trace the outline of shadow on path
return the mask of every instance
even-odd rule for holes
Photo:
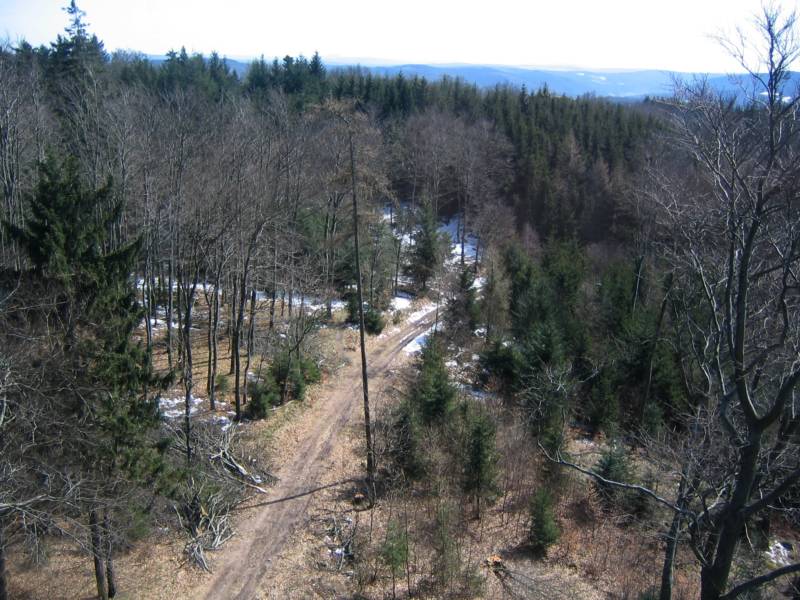
[[[320,486],[307,490],[291,495],[247,506],[246,509],[256,508],[276,504],[310,495],[319,491],[346,484],[361,481],[359,478],[349,478],[321,486]]]

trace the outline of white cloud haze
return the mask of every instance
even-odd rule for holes
[[[207,53],[213,50],[230,57],[310,55],[317,49],[324,59],[355,58],[395,62],[496,64],[593,68],[650,68],[689,71],[728,72],[738,70],[736,65],[708,35],[733,31],[737,25],[746,26],[762,4],[757,0],[675,0],[668,2],[645,0],[495,0],[490,2],[422,0],[391,2],[380,0],[277,1],[145,0],[84,0],[79,3],[93,32],[105,42],[107,49],[134,49],[150,54],[163,54],[171,48]],[[0,32],[13,43],[22,37],[36,45],[54,40],[68,22],[61,0],[0,0]],[[786,9],[797,8],[797,1],[782,3]]]

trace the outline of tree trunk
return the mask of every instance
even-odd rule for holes
[[[466,230],[466,198],[465,198],[463,207],[462,211],[462,215],[461,222],[459,223],[460,247],[460,264],[463,270],[465,262],[465,252]]]
[[[2,520],[0,520],[0,600],[9,600],[8,591],[6,571],[5,550],[5,544],[6,544],[4,532],[4,524]]]
[[[145,266],[142,279],[142,288],[141,293],[142,305],[145,310],[145,319],[146,347],[149,353],[152,349],[153,336],[151,316],[152,312],[152,296],[150,290],[150,284],[149,280],[150,274],[150,264],[149,247],[148,254],[145,261]]]
[[[474,258],[474,272],[477,276],[479,268],[479,254],[481,247],[481,237],[476,235],[475,257]]]
[[[274,328],[275,316],[275,311],[277,296],[277,291],[278,251],[277,226],[276,223],[273,227],[274,240],[273,241],[274,246],[273,253],[273,262],[272,271],[273,271],[270,309],[269,328],[271,332]]]
[[[98,597],[104,600],[109,600],[107,586],[105,562],[103,558],[104,552],[102,544],[102,537],[98,520],[96,509],[92,508],[89,513],[90,535],[90,543],[93,556],[96,585]]]
[[[213,302],[214,307],[213,314],[213,322],[211,336],[211,350],[209,370],[210,389],[209,393],[211,409],[215,411],[216,395],[216,383],[218,360],[218,329],[220,306],[219,294],[215,291]]]
[[[211,410],[215,410],[216,398],[216,380],[218,360],[218,331],[220,307],[220,292],[219,288],[221,277],[221,266],[216,272],[212,302],[209,317],[209,349],[208,372],[209,397]]]
[[[399,277],[401,254],[402,242],[402,238],[398,238],[396,248],[396,261],[395,268],[394,283],[393,296],[396,296],[398,291]]]
[[[168,269],[168,292],[167,305],[165,308],[165,314],[167,330],[167,348],[168,364],[170,371],[173,367],[172,340],[172,323],[173,301],[173,262],[170,258]]]
[[[240,353],[241,339],[243,328],[243,322],[246,297],[246,273],[247,265],[245,265],[240,286],[238,303],[236,324],[234,330],[232,356],[234,360],[234,377],[235,383],[234,387],[236,411],[237,420],[241,418],[241,408],[246,400],[243,396],[242,392],[241,377],[241,358]]]
[[[188,291],[183,292],[184,299],[186,304],[183,319],[183,340],[184,350],[183,357],[184,365],[183,374],[185,393],[185,426],[187,467],[191,467],[191,405],[193,386],[193,357],[191,345],[191,333],[192,309],[197,280],[195,275],[192,284]]]
[[[664,320],[665,312],[670,291],[674,279],[669,274],[666,290],[661,305],[654,338],[650,351],[648,373],[648,377],[645,392],[639,407],[639,423],[642,423],[649,398],[652,384],[655,356]],[[637,273],[637,288],[639,277]]]
[[[672,600],[674,564],[678,545],[679,532],[683,521],[683,513],[675,511],[667,537],[664,560],[662,571],[661,582],[659,594],[659,600]],[[683,508],[686,483],[686,470],[685,468],[679,485],[677,503],[679,508]]]
[[[288,401],[288,395],[290,376],[291,371],[292,367],[292,360],[293,352],[289,352],[287,356],[287,369],[282,392],[281,397],[281,403],[284,404]]]
[[[750,432],[749,443],[740,450],[740,471],[736,478],[732,498],[721,520],[722,524],[718,530],[718,538],[716,542],[716,550],[712,564],[701,569],[701,600],[717,600],[725,591],[734,557],[745,523],[742,512],[751,495],[756,473],[756,466],[761,445],[761,430],[755,429]]]
[[[255,332],[255,319],[256,293],[255,286],[251,291],[249,315],[248,333],[247,340],[247,357],[244,371],[243,388],[243,401],[247,403],[249,385],[248,380],[248,375],[250,372],[251,361],[253,353],[254,338]]]
[[[351,177],[353,208],[353,219],[357,286],[361,358],[365,432],[367,459],[367,477],[368,493],[370,506],[374,505],[375,499],[374,476],[374,457],[371,430],[367,367],[367,360],[365,344],[365,336],[362,281],[361,272],[358,217],[358,208],[356,186],[355,157],[352,135],[352,131],[348,131],[349,139],[351,166]]]
[[[235,372],[235,355],[238,351],[238,342],[236,328],[237,316],[236,309],[238,294],[238,288],[239,278],[235,276],[234,280],[230,314],[229,318],[230,340],[230,347],[231,349],[229,375],[233,375]]]
[[[114,598],[117,592],[115,570],[113,556],[113,539],[111,533],[111,524],[108,509],[104,511],[103,527],[105,536],[105,555],[108,595],[109,598]]]

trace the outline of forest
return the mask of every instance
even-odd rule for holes
[[[483,89],[460,80],[376,76],[358,67],[328,68],[320,55],[254,60],[240,79],[220,56],[171,51],[162,63],[131,52],[108,52],[73,0],[68,28],[49,45],[0,48],[0,598],[299,598],[796,598],[800,592],[800,417],[796,403],[800,380],[800,94],[787,87],[800,47],[796,15],[765,7],[749,35],[721,43],[742,64],[738,95],[718,94],[703,78],[677,82],[671,96],[627,103],[505,86]],[[288,498],[313,496],[275,532],[271,570],[241,546],[278,491]],[[146,577],[159,569],[183,573],[173,589]],[[161,567],[142,567],[141,552],[169,556]]]

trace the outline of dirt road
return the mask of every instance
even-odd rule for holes
[[[269,577],[273,558],[278,557],[296,525],[302,521],[313,493],[319,490],[327,458],[337,442],[337,437],[344,427],[363,418],[363,401],[360,374],[360,358],[357,353],[351,351],[352,363],[333,375],[321,399],[301,417],[310,421],[302,428],[303,436],[291,447],[283,450],[279,469],[275,473],[279,479],[253,513],[239,524],[237,534],[216,558],[213,575],[195,597],[204,597],[208,600],[232,599],[251,600],[255,597],[260,583]],[[390,368],[403,357],[403,348],[432,325],[432,312],[416,322],[403,324],[397,329],[374,341],[368,354],[370,394],[375,395],[379,391]]]

